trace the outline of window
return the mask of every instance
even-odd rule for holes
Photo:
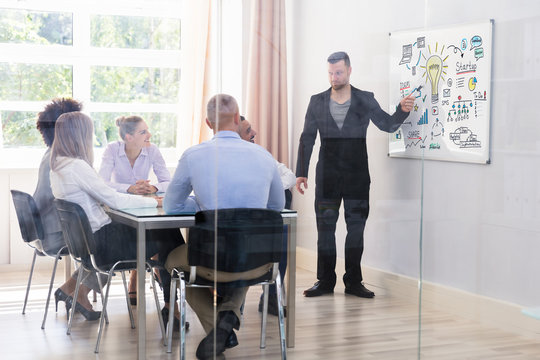
[[[7,43],[57,44],[66,45],[72,45],[72,18],[71,13],[55,12],[42,12],[38,11],[2,9],[0,13],[0,42]]]
[[[0,119],[2,126],[0,132],[0,151],[13,153],[17,157],[17,150],[45,147],[35,127],[37,114],[49,100],[55,97],[72,97],[83,102],[84,109],[94,120],[96,136],[96,147],[105,147],[108,142],[118,140],[118,131],[114,121],[117,116],[135,114],[142,116],[147,122],[152,133],[152,141],[167,153],[167,148],[175,149],[179,109],[180,57],[181,40],[180,1],[168,0],[97,1],[93,2],[53,0],[45,1],[29,0],[24,2],[14,1],[4,1],[0,3]]]

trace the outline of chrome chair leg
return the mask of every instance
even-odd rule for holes
[[[63,250],[65,247],[61,249],[60,249],[56,255],[52,273],[50,283],[48,294],[46,302],[45,311],[41,327],[42,330],[43,328],[44,330],[47,317],[50,301],[50,299],[54,282],[58,262],[61,257],[60,255]]]
[[[185,326],[186,324],[186,311],[187,313],[186,304],[186,288],[185,284],[184,273],[183,272],[179,274],[180,280],[180,299],[179,297],[180,305],[180,314],[181,318],[180,331],[180,359],[185,360],[186,350],[185,352],[186,332]]]
[[[69,319],[67,331],[66,334],[70,336],[71,328],[72,324],[75,313],[78,296],[79,290],[80,285],[83,279],[83,273],[84,271],[82,267],[79,267],[79,271],[74,294],[71,309],[71,314],[70,316],[68,311],[67,315]]]
[[[125,273],[124,271],[121,271],[122,281],[123,281],[123,285],[125,292],[125,298],[127,306],[129,316],[130,320],[131,328],[135,330],[135,325],[134,318],[129,298],[129,294],[127,284]]]
[[[166,345],[166,331],[164,325],[163,318],[162,320],[160,305],[155,282],[154,276],[150,276],[154,297],[154,303],[155,301],[157,311],[160,328],[162,335],[163,344]],[[150,267],[150,271],[153,271],[152,267],[151,269]]]
[[[107,285],[106,288],[106,293],[104,297],[102,295],[102,299],[103,303],[99,326],[98,335],[94,352],[96,355],[99,351],[100,342],[103,330],[104,325],[104,321],[106,317],[106,310],[109,294],[111,284],[112,280],[112,275],[114,270],[114,266],[109,272]],[[103,293],[103,288],[98,275],[98,281],[100,286],[101,294]],[[122,275],[124,275],[124,282],[126,277],[122,271]],[[127,291],[127,286],[125,290]],[[126,296],[127,298],[127,292]],[[108,325],[108,320],[107,323]]]
[[[31,284],[32,277],[33,275],[34,267],[37,255],[37,250],[34,250],[33,260],[32,263],[28,280],[27,288],[25,298],[23,307],[22,314],[25,314],[25,311],[27,303],[29,292]]]
[[[263,289],[263,305],[262,316],[261,327],[260,344],[260,348],[263,349],[266,347],[266,332],[267,322],[268,304],[269,288],[269,284],[264,284],[262,285]]]
[[[172,337],[174,329],[174,306],[173,310],[169,309],[169,317],[166,330],[167,338],[166,345],[167,343],[167,353],[172,353]],[[178,273],[174,269],[171,274],[171,281],[170,298],[174,301],[176,293],[178,277]]]
[[[285,334],[284,319],[284,315],[282,299],[282,288],[281,279],[278,271],[278,274],[275,281],[276,285],[276,289],[278,306],[278,315],[279,325],[280,343],[282,360],[286,360],[286,341]]]
[[[98,283],[100,290],[100,296],[102,304],[102,313],[104,314],[105,318],[105,322],[108,326],[109,322],[108,317],[106,310],[105,306],[104,308],[105,303],[104,292],[103,286],[100,275],[102,275],[99,273],[95,273],[96,277],[97,277]],[[112,278],[112,276],[111,274],[111,278],[107,277],[108,282],[106,283],[109,284]]]

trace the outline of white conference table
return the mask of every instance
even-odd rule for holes
[[[146,240],[145,235],[146,230],[170,228],[188,228],[194,225],[195,221],[194,213],[174,214],[166,214],[162,208],[139,208],[118,210],[112,209],[106,209],[112,220],[137,229],[137,325],[138,360],[146,359],[146,326],[145,267]],[[286,300],[287,306],[286,329],[286,339],[287,347],[295,347],[295,311],[296,265],[296,228],[297,212],[292,210],[283,210],[281,214],[285,225],[288,225],[288,265],[286,275]]]

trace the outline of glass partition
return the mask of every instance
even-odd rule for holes
[[[539,6],[531,1],[521,8],[505,3],[499,11],[480,1],[463,15],[457,9],[469,8],[463,3],[451,10],[440,4],[418,0],[405,12],[388,11],[387,3],[371,8],[369,17],[360,5],[347,1],[340,2],[350,15],[342,13],[339,23],[355,25],[323,26],[334,9],[325,2],[297,1],[286,6],[288,39],[287,57],[288,143],[285,157],[274,147],[285,139],[266,125],[273,121],[271,111],[256,112],[262,96],[252,96],[253,54],[257,45],[251,37],[244,47],[245,75],[241,111],[257,134],[253,139],[296,174],[303,156],[309,156],[308,187],[303,195],[293,189],[292,208],[297,211],[295,269],[286,271],[294,276],[295,303],[286,309],[295,319],[294,347],[288,349],[291,355],[355,359],[371,357],[383,359],[483,359],[503,354],[531,359],[540,353],[534,341],[538,328],[538,292],[534,286],[537,263],[533,255],[538,234],[536,159],[538,154],[531,85],[538,75],[535,59]],[[419,150],[414,157],[389,157],[388,136],[373,120],[366,137],[370,176],[369,211],[364,231],[364,245],[361,264],[363,285],[375,293],[374,299],[358,297],[343,278],[350,250],[347,235],[354,231],[354,224],[348,223],[346,205],[318,201],[324,182],[321,163],[330,144],[317,127],[313,152],[305,154],[305,122],[332,111],[326,104],[309,112],[314,96],[328,89],[333,75],[326,60],[332,52],[344,50],[351,56],[350,84],[372,94],[383,110],[393,114],[399,101],[422,85],[423,90],[415,93],[415,108],[404,122],[402,135],[404,152],[414,141]],[[391,77],[393,56],[387,35],[400,30],[429,31],[457,25],[458,42],[443,41],[422,44],[424,50],[414,65],[405,46],[399,58],[396,62],[419,76],[420,82],[394,88]],[[227,357],[243,356],[280,358],[276,342],[268,342],[266,350],[257,349],[257,341],[244,330],[257,328],[261,315],[257,312],[261,292],[252,287],[247,294],[241,330],[237,332],[240,346],[224,350]],[[320,268],[331,263],[317,258],[325,249],[336,262],[336,284],[313,289],[314,282],[325,277]],[[265,64],[254,82],[261,84],[270,78],[266,91],[281,81],[278,70],[259,53],[256,62]],[[459,32],[459,27],[493,19],[493,38]],[[336,250],[321,247],[320,229],[335,234]],[[441,58],[441,74],[430,74],[430,54]],[[473,161],[475,148],[487,147],[488,161]],[[350,175],[343,170],[330,180],[334,189]],[[277,340],[276,317],[270,315],[267,330]],[[271,15],[267,9],[249,14],[262,22]],[[407,121],[414,121],[418,132],[406,132]],[[266,38],[274,50],[279,49],[279,42]],[[509,43],[515,44],[511,55],[506,54]],[[219,70],[227,73],[227,65],[221,61]],[[354,137],[351,128],[341,138]],[[490,127],[480,128],[486,117]],[[336,164],[350,154],[340,154]],[[468,155],[459,159],[458,152]],[[333,221],[338,218],[334,233]]]
[[[475,45],[484,50],[483,56],[491,56],[491,93],[482,93],[478,98],[474,71],[465,75],[466,84],[459,94],[472,99],[473,111],[486,97],[491,101],[489,123],[492,129],[482,141],[490,141],[488,164],[476,164],[456,162],[425,161],[423,196],[423,255],[424,259],[420,359],[460,358],[483,359],[501,355],[517,358],[535,358],[540,352],[537,344],[539,291],[536,283],[539,265],[535,256],[539,237],[538,218],[538,140],[534,135],[538,130],[538,125],[531,115],[534,107],[532,85],[538,77],[538,67],[533,60],[539,49],[538,42],[532,41],[540,25],[540,8],[537,3],[531,1],[518,8],[507,2],[498,11],[478,3],[460,16],[463,24],[492,19],[493,33],[492,43],[477,43],[478,37],[466,36],[458,46],[466,59],[476,52]],[[454,25],[455,21],[436,4],[429,3],[426,8],[426,24],[428,28]],[[480,125],[474,121],[464,121],[460,124],[449,122],[444,123],[449,135],[459,126],[468,125],[471,130]],[[483,57],[470,61],[478,73],[486,64]],[[459,60],[448,63],[452,71],[458,71]],[[511,56],[504,51],[509,42],[513,43]],[[475,111],[470,112],[471,119],[477,119]]]

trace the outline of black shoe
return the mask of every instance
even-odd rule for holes
[[[63,301],[66,302],[66,306],[68,301],[72,297],[68,295],[59,288],[54,292],[55,303],[56,313],[58,310],[58,303],[59,301]]]
[[[165,328],[167,327],[169,316],[169,308],[164,307],[163,309],[162,307],[161,313],[163,321]],[[180,321],[178,318],[174,317],[173,324],[173,331],[180,331]],[[188,321],[186,321],[185,324],[185,328],[186,332],[188,330],[190,325]]]
[[[275,296],[269,296],[268,301],[268,314],[275,315],[273,316],[278,316],[278,305],[277,300]],[[261,295],[258,307],[258,311],[262,313],[264,304],[263,295]],[[283,307],[284,313],[284,317],[286,317],[287,316],[286,311],[286,307]]]
[[[215,328],[211,330],[209,334],[201,341],[197,349],[196,354],[197,358],[202,360],[209,359],[213,359],[213,357],[219,355],[225,351],[229,339],[234,332],[233,328],[238,327],[239,321],[233,311],[225,311],[218,314],[218,321]],[[215,337],[215,350],[214,347],[214,335]]]
[[[129,301],[132,306],[136,306],[137,304],[137,295],[136,297],[137,292],[135,291],[131,291],[128,293],[129,299]]]
[[[303,295],[307,297],[314,297],[321,296],[321,295],[333,293],[333,286],[330,286],[320,281],[317,281],[312,287],[308,289],[303,292]]]
[[[87,309],[84,307],[78,302],[76,302],[75,305],[75,311],[80,313],[84,316],[87,321],[93,321],[98,320],[101,316],[101,311],[96,311]],[[74,298],[70,297],[69,298],[66,302],[66,310],[69,314],[69,310],[73,305],[73,299]]]
[[[345,289],[345,293],[347,294],[354,295],[359,297],[368,298],[372,298],[376,295],[371,291],[366,288],[365,287],[361,282],[357,282],[359,283],[350,284],[346,285]]]
[[[238,341],[236,334],[235,335],[234,329],[231,333],[231,334],[227,339],[225,346],[226,349],[232,348],[238,345],[239,344]]]

